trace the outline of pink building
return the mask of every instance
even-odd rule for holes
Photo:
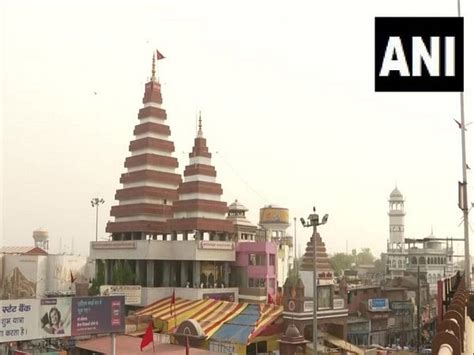
[[[239,287],[239,302],[251,302],[266,303],[269,295],[275,300],[277,291],[276,278],[276,261],[277,245],[272,242],[238,242],[236,250],[236,261],[233,267],[234,274],[237,279],[236,282]]]

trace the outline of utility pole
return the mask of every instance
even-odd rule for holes
[[[296,277],[298,276],[297,257],[297,244],[296,227],[296,217],[293,218],[294,222],[294,269]]]
[[[420,347],[421,339],[420,334],[421,336],[420,329],[420,309],[421,303],[420,298],[421,294],[420,289],[420,267],[418,264],[417,271],[417,335],[416,333],[417,339],[417,352],[419,355],[420,351]]]
[[[469,235],[469,214],[468,205],[467,182],[467,170],[465,136],[466,127],[464,109],[464,96],[462,90],[460,93],[460,103],[461,123],[457,122],[461,131],[462,160],[462,170],[463,180],[459,187],[460,188],[459,195],[459,208],[463,211],[464,233],[464,244],[465,254],[464,267],[466,286],[466,290],[471,290],[471,273],[470,258]],[[460,0],[457,1],[458,9],[458,17],[461,17],[461,7]]]
[[[317,320],[318,298],[317,286],[318,284],[317,261],[317,226],[321,225],[326,224],[328,218],[328,214],[325,214],[321,222],[319,220],[319,216],[316,212],[315,206],[313,209],[313,213],[309,215],[307,222],[302,218],[300,219],[303,227],[313,227],[313,232],[312,236],[313,240],[313,353],[317,355]]]
[[[96,197],[91,200],[91,205],[96,208],[96,243],[98,240],[98,213],[99,205],[104,203],[105,201],[104,199]]]

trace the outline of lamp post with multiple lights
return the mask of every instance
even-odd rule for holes
[[[320,222],[319,217],[314,206],[313,208],[313,213],[309,215],[306,222],[304,218],[300,218],[303,227],[312,227],[313,229],[313,288],[313,350],[316,355],[317,351],[317,310],[318,306],[317,287],[318,282],[317,265],[317,227],[326,223],[328,219],[328,214],[324,215]]]
[[[96,208],[96,243],[98,240],[98,213],[99,205],[104,203],[106,201],[102,198],[100,198],[96,197],[91,200],[91,205]]]

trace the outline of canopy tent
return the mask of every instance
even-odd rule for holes
[[[160,331],[175,332],[178,324],[188,319],[194,319],[201,327],[206,337],[216,341],[231,342],[243,344],[248,344],[256,337],[267,329],[282,315],[283,307],[272,305],[237,303],[211,299],[199,300],[187,300],[179,298],[175,298],[175,304],[171,305],[171,296],[153,303],[139,311],[135,313],[135,316],[152,316],[155,327]]]

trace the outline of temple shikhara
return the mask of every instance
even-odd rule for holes
[[[106,231],[112,233],[113,240],[139,240],[148,235],[162,234],[165,229],[167,220],[173,216],[172,205],[178,198],[177,188],[181,181],[181,176],[175,172],[178,167],[178,160],[173,156],[174,150],[174,143],[170,140],[171,131],[167,123],[167,117],[166,110],[162,108],[161,84],[156,80],[155,58],[153,58],[152,76],[149,82],[145,84],[145,92],[143,98],[143,106],[138,113],[139,124],[135,126],[134,132],[135,139],[130,142],[129,149],[131,155],[126,158],[124,166],[128,170],[119,178],[124,188],[117,190],[115,198],[120,202],[111,209],[111,215],[116,221],[108,223]]]
[[[163,105],[162,88],[157,77],[155,56],[150,79],[145,85],[145,90],[133,138],[129,145],[130,155],[125,158],[125,169],[120,178],[121,187],[116,192],[117,203],[111,208],[110,215],[114,220],[107,223],[106,231],[111,235],[109,241],[91,242],[91,257],[96,260],[97,275],[103,275],[105,285],[125,284],[141,286],[140,298],[127,306],[139,311],[130,323],[136,324],[130,332],[139,332],[143,316],[154,321],[155,329],[175,333],[178,340],[181,329],[188,328],[195,337],[192,341],[194,345],[216,351],[231,348],[239,354],[286,349],[288,354],[294,353],[312,339],[311,325],[312,303],[312,238],[308,245],[303,260],[299,278],[291,281],[286,280],[294,264],[293,236],[286,234],[289,225],[289,209],[272,204],[260,208],[260,219],[258,225],[249,221],[246,216],[247,208],[236,199],[230,206],[223,199],[223,191],[204,132],[205,122],[200,113],[198,127],[187,162],[180,162],[174,155],[175,149],[171,134],[173,118],[169,119]],[[347,300],[334,283],[334,275],[321,237],[317,233],[317,249],[322,315],[321,330],[344,339],[346,333]],[[169,311],[173,301],[180,305],[173,316]],[[236,329],[248,323],[246,330],[239,330],[237,340]],[[183,173],[178,172],[179,163],[184,165]]]

